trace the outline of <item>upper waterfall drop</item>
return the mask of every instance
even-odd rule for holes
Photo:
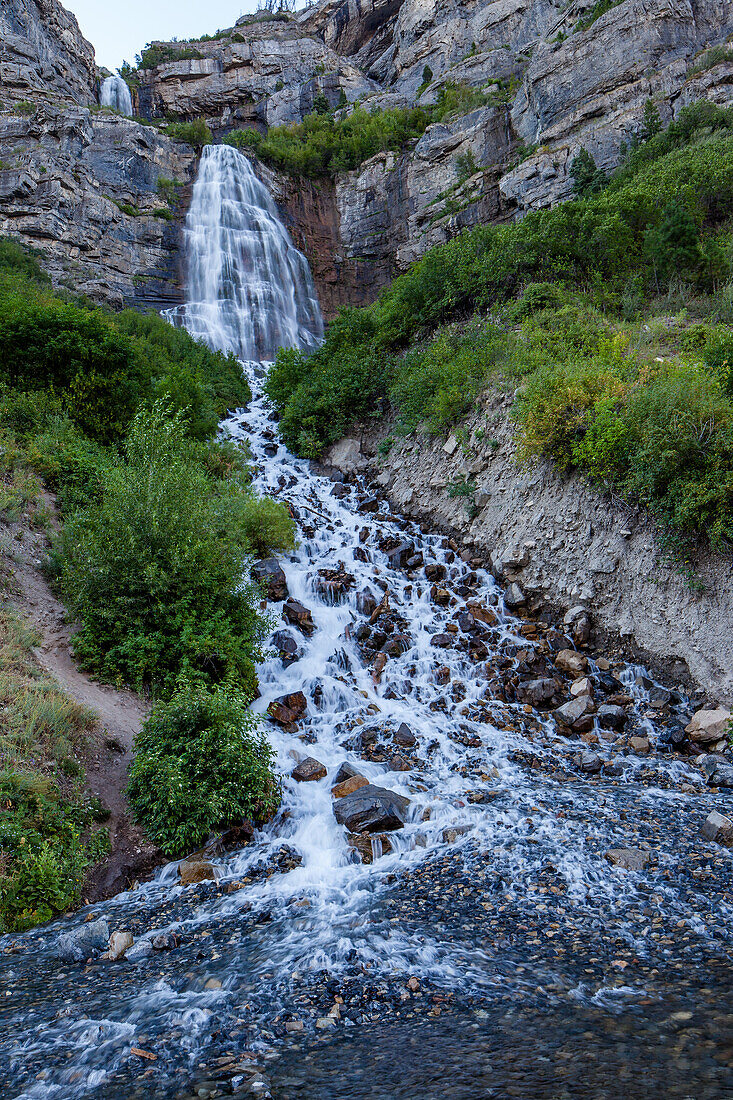
[[[272,361],[280,348],[314,347],[323,336],[323,323],[308,261],[293,245],[265,185],[256,176],[249,159],[228,145],[211,145],[204,149],[185,230],[187,269],[186,305],[174,311],[171,318],[216,351],[232,352],[244,361]]]
[[[133,116],[132,100],[130,90],[126,82],[118,75],[113,75],[106,78],[102,84],[100,95],[100,104],[114,109],[129,117]]]

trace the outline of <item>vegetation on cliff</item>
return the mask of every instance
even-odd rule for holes
[[[330,328],[323,346],[311,355],[283,352],[269,377],[269,392],[282,412],[281,431],[289,447],[313,457],[345,433],[352,419],[374,414],[379,400],[388,395],[408,431],[423,422],[436,433],[456,423],[488,385],[520,386],[516,408],[520,448],[526,456],[548,455],[564,469],[579,468],[596,480],[634,494],[656,512],[672,532],[685,536],[705,533],[716,544],[733,538],[733,303],[730,232],[733,203],[733,113],[705,102],[687,108],[667,131],[647,137],[603,189],[509,225],[479,227],[430,252],[388,288],[371,308],[343,312]]]
[[[302,123],[273,127],[264,134],[252,128],[236,130],[230,133],[224,141],[242,150],[253,152],[262,160],[291,174],[316,178],[353,170],[378,153],[389,151],[400,153],[411,143],[419,139],[431,123],[464,114],[486,103],[488,98],[482,93],[465,85],[448,83],[441,89],[436,103],[430,107],[399,108],[372,110],[365,106],[357,106],[347,113],[332,112],[325,101],[322,110],[316,110],[305,117]]]

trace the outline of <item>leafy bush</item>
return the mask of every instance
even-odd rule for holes
[[[0,776],[0,932],[19,932],[51,919],[78,904],[87,868],[109,849],[108,832],[94,827],[100,816],[100,805],[86,801],[79,794],[71,801],[63,799],[58,786],[52,781],[33,774],[4,769]]]
[[[167,135],[175,141],[188,144],[199,150],[204,146],[213,143],[213,136],[204,118],[200,118],[189,122],[175,122],[166,126],[165,131]]]
[[[188,60],[201,60],[204,56],[199,50],[185,44],[173,44],[156,42],[148,45],[137,58],[138,69],[143,70],[153,69],[163,64]]]
[[[138,688],[152,687],[169,694],[182,673],[197,683],[236,682],[252,699],[256,686],[254,669],[268,625],[256,611],[258,592],[246,579],[253,527],[260,544],[292,546],[293,528],[273,504],[278,527],[267,530],[262,512],[254,515],[250,488],[237,469],[225,480],[210,474],[199,447],[190,442],[180,413],[173,415],[160,403],[136,416],[126,442],[124,458],[104,474],[100,505],[91,505],[70,516],[56,544],[56,562],[67,605],[83,625],[75,638],[76,656],[84,665],[108,679],[125,681]]]
[[[126,311],[116,315],[60,298],[42,285],[35,259],[18,248],[13,241],[0,239],[0,383],[13,389],[12,405],[19,416],[21,403],[30,415],[34,399],[39,416],[44,402],[55,402],[57,411],[63,410],[89,437],[107,444],[121,438],[138,406],[164,396],[176,408],[189,410],[189,432],[199,439],[211,436],[227,410],[247,404],[252,394],[235,357],[211,352],[182,329],[175,329],[156,314]],[[45,391],[46,398],[20,398],[21,393]]]
[[[248,709],[246,696],[221,690],[210,692],[183,683],[167,704],[157,706],[135,741],[136,756],[131,768],[128,796],[136,815],[152,839],[171,857],[182,855],[203,843],[214,830],[249,819],[262,823],[273,814],[280,802],[280,785],[273,772],[273,752],[256,719]]]

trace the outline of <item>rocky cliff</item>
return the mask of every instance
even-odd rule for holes
[[[479,222],[510,219],[570,196],[569,164],[584,145],[606,171],[618,166],[624,145],[640,130],[645,103],[652,97],[665,120],[699,97],[723,104],[733,102],[733,54],[724,47],[733,30],[733,4],[728,0],[622,0],[616,4],[541,0],[324,0],[291,20],[259,22],[248,16],[213,42],[157,45],[165,60],[140,74],[139,107],[151,115],[204,116],[218,134],[241,124],[262,128],[303,119],[321,92],[332,106],[359,100],[371,107],[433,104],[448,82],[480,90],[484,106],[446,123],[436,123],[403,155],[381,154],[320,192],[313,214],[301,204],[294,229],[306,243],[324,219],[333,227],[333,260],[342,275],[343,296],[358,304],[432,246]],[[334,295],[318,280],[329,313]]]
[[[133,81],[137,114],[150,125],[97,111],[98,78],[91,47],[58,0],[6,0],[0,15],[0,230],[25,237],[43,250],[52,275],[109,302],[167,304],[179,300],[181,223],[196,156],[190,147],[168,141],[158,125],[165,119],[206,118],[216,137],[242,125],[261,129],[299,121],[324,99],[334,108],[363,101],[370,108],[434,103],[447,83],[477,90],[479,107],[431,127],[403,154],[385,153],[334,180],[304,183],[266,173],[292,234],[310,258],[327,317],[343,305],[369,302],[387,281],[428,249],[476,223],[510,219],[570,196],[569,164],[583,145],[606,171],[618,165],[624,145],[640,130],[644,105],[652,97],[664,119],[700,97],[722,104],[733,103],[733,51],[726,47],[733,30],[733,0],[621,0],[617,3],[549,0],[327,0],[291,17],[243,17],[236,26],[205,41],[154,43]],[[161,193],[158,179],[172,179],[181,186]]]
[[[82,37],[75,19],[55,0],[7,0],[0,11],[0,233],[16,236],[35,247],[54,282],[117,307],[129,304],[159,307],[181,301],[180,227],[185,210],[187,190],[195,173],[196,159],[192,148],[172,142],[156,128],[96,107],[99,81],[92,46]]]

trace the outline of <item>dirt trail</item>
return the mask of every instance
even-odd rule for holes
[[[109,859],[92,873],[86,891],[86,898],[93,902],[125,889],[133,880],[145,877],[160,860],[157,850],[148,843],[130,816],[125,793],[134,740],[150,709],[143,699],[133,692],[101,684],[79,670],[73,659],[71,639],[75,627],[67,621],[65,607],[55,596],[39,568],[48,546],[44,533],[23,528],[13,539],[13,585],[17,610],[39,633],[41,640],[34,653],[42,667],[59,682],[66,693],[98,715],[98,726],[92,731],[83,761],[88,789],[108,807],[111,850]]]

